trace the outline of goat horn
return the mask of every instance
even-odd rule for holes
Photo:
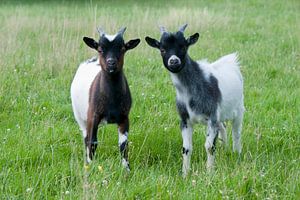
[[[97,27],[97,30],[101,38],[103,35],[105,35],[105,34],[104,30],[100,27]]]
[[[121,28],[118,32],[118,34],[122,36],[122,38],[125,31],[126,31],[126,27]]]
[[[163,26],[159,26],[159,27],[161,34],[163,34],[167,32],[166,28]]]
[[[185,30],[188,24],[186,24],[182,25],[179,29],[179,31],[183,33]]]

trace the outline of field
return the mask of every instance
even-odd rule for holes
[[[300,199],[300,19],[300,2],[296,0],[284,1],[277,0],[221,1],[116,1],[13,1],[5,0],[0,2],[0,185],[0,199]],[[184,180],[180,175],[182,143],[175,103],[175,92],[168,72],[164,69],[159,52],[147,46],[144,37],[149,36],[159,38],[160,34],[157,26],[163,24],[171,31],[175,31],[184,23],[189,23],[185,36],[200,32],[200,40],[188,50],[192,58],[197,59],[207,58],[210,62],[229,53],[238,52],[245,85],[245,114],[242,140],[243,150],[240,158],[232,152],[231,134],[229,134],[229,149],[217,144],[216,169],[214,173],[208,174],[205,167],[206,155],[204,146],[205,138],[205,127],[201,125],[195,127],[193,144],[192,167],[192,174]],[[72,112],[70,97],[70,85],[79,63],[97,54],[82,42],[82,36],[98,38],[96,27],[101,25],[109,33],[113,33],[123,26],[127,27],[125,39],[141,38],[142,42],[137,48],[127,53],[125,60],[125,71],[131,90],[134,101],[130,116],[131,124],[129,136],[130,144],[129,156],[132,169],[129,175],[121,167],[118,146],[118,136],[116,126],[110,125],[100,128],[98,135],[100,141],[95,161],[88,167],[84,167],[83,156],[83,144],[81,134]]]

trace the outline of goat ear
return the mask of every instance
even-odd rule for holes
[[[140,39],[135,39],[128,41],[125,45],[126,50],[129,50],[134,48],[140,43]]]
[[[187,42],[188,46],[195,44],[198,40],[199,36],[199,33],[196,33],[187,38]]]
[[[88,47],[89,45],[89,47],[94,49],[97,50],[99,45],[94,39],[87,37],[83,37],[83,41],[85,42]]]
[[[159,48],[160,46],[160,42],[159,42],[155,39],[151,38],[147,36],[146,38],[145,36],[145,39],[148,45],[155,48]]]

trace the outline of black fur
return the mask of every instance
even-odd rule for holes
[[[189,119],[189,115],[185,105],[182,103],[178,101],[176,103],[178,113],[179,113],[181,119],[181,123],[180,125],[181,129],[186,128],[187,128],[187,120]]]
[[[126,142],[125,140],[120,146],[120,150],[121,154],[124,154],[124,150],[125,151],[128,144],[127,140]]]
[[[189,101],[189,105],[192,110],[198,114],[204,115],[208,117],[213,117],[216,113],[217,107],[221,100],[221,93],[219,88],[217,79],[211,75],[209,80],[206,80],[203,73],[199,67],[198,64],[188,57],[186,59],[186,64],[181,71],[176,74],[181,83],[181,87],[185,88],[191,97]]]
[[[185,65],[188,47],[196,43],[199,37],[199,36],[198,32],[191,36],[186,39],[184,37],[183,32],[179,31],[175,33],[164,32],[161,37],[160,42],[152,38],[148,37],[145,38],[146,42],[152,47],[160,49],[163,62],[166,68],[170,71],[174,73],[178,73]],[[169,66],[168,67],[168,62],[169,58],[173,55],[175,55],[180,59],[181,63],[180,65],[176,66],[176,68]]]
[[[186,149],[184,146],[182,149],[182,154],[188,155],[187,154],[189,153],[189,149]]]
[[[128,84],[123,72],[120,72],[113,75],[105,73],[104,71],[98,75],[101,76],[100,80],[94,80],[99,82],[96,85],[96,90],[98,92],[91,96],[91,103],[97,107],[96,112],[101,115],[103,119],[107,121],[107,123],[122,123],[124,119],[129,113],[131,106],[132,102],[131,95]]]
[[[221,100],[221,93],[219,88],[217,79],[211,75],[207,81],[202,71],[199,67],[197,63],[191,59],[188,55],[188,50],[189,46],[196,43],[200,34],[196,33],[186,39],[185,38],[182,32],[179,31],[175,33],[164,32],[161,37],[160,42],[150,37],[146,37],[146,42],[151,46],[160,49],[164,65],[169,71],[177,75],[177,76],[181,84],[175,86],[177,90],[187,89],[188,92],[191,97],[189,101],[189,106],[198,114],[207,116],[209,118],[215,118],[217,107]],[[171,68],[168,65],[168,60],[172,55],[176,55],[181,61],[181,65],[176,68],[178,69]],[[177,102],[177,104],[182,104],[181,102]],[[179,108],[178,110],[180,115],[181,115]]]
[[[101,37],[99,41],[99,46],[101,47],[102,55],[105,58],[110,57],[110,58],[112,57],[118,61],[123,54],[122,49],[122,47],[126,45],[125,44],[122,36],[121,35],[117,35],[113,41],[109,41],[106,37]]]
[[[140,43],[140,39],[137,39],[131,40],[126,43],[125,43],[122,35],[118,34],[113,40],[113,41],[108,40],[104,35],[100,37],[99,41],[97,42],[93,39],[88,37],[84,37],[83,39],[84,41],[89,47],[94,49],[98,51],[99,53],[100,64],[103,70],[111,73],[115,73],[120,71],[123,66],[123,61],[124,53],[129,50],[134,48]]]

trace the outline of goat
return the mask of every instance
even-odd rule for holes
[[[161,33],[160,41],[149,37],[144,38],[150,46],[160,50],[164,65],[170,73],[172,81],[176,90],[176,100],[177,110],[181,119],[181,129],[183,141],[183,161],[182,170],[184,178],[190,170],[190,159],[192,152],[192,142],[193,124],[201,122],[207,125],[207,132],[205,146],[207,154],[207,167],[209,171],[214,167],[216,140],[219,133],[219,137],[227,144],[227,136],[224,122],[228,120],[232,120],[233,144],[233,150],[241,154],[241,143],[240,141],[244,108],[243,97],[243,79],[239,69],[238,57],[235,53],[225,56],[212,63],[204,61],[199,61],[195,62],[188,54],[188,50],[189,46],[195,44],[199,37],[199,33],[195,33],[186,39],[183,34],[188,24],[184,24],[176,33],[167,32],[165,27],[160,27]]]
[[[127,51],[136,47],[139,43],[140,39],[131,40],[124,44],[123,34],[127,28],[122,28],[116,35],[107,35],[102,29],[98,29],[100,36],[99,42],[97,42],[93,39],[88,37],[84,37],[83,40],[87,46],[97,51],[99,55],[98,58],[93,58],[85,62],[81,63],[74,77],[71,87],[71,92],[72,106],[75,118],[81,129],[83,136],[86,149],[86,162],[90,163],[95,153],[97,146],[97,131],[100,123],[116,123],[118,126],[119,142],[119,146],[122,158],[122,164],[129,172],[128,151],[128,142],[127,140],[129,128],[129,114],[131,106],[131,96],[127,81],[123,71],[124,55]]]

